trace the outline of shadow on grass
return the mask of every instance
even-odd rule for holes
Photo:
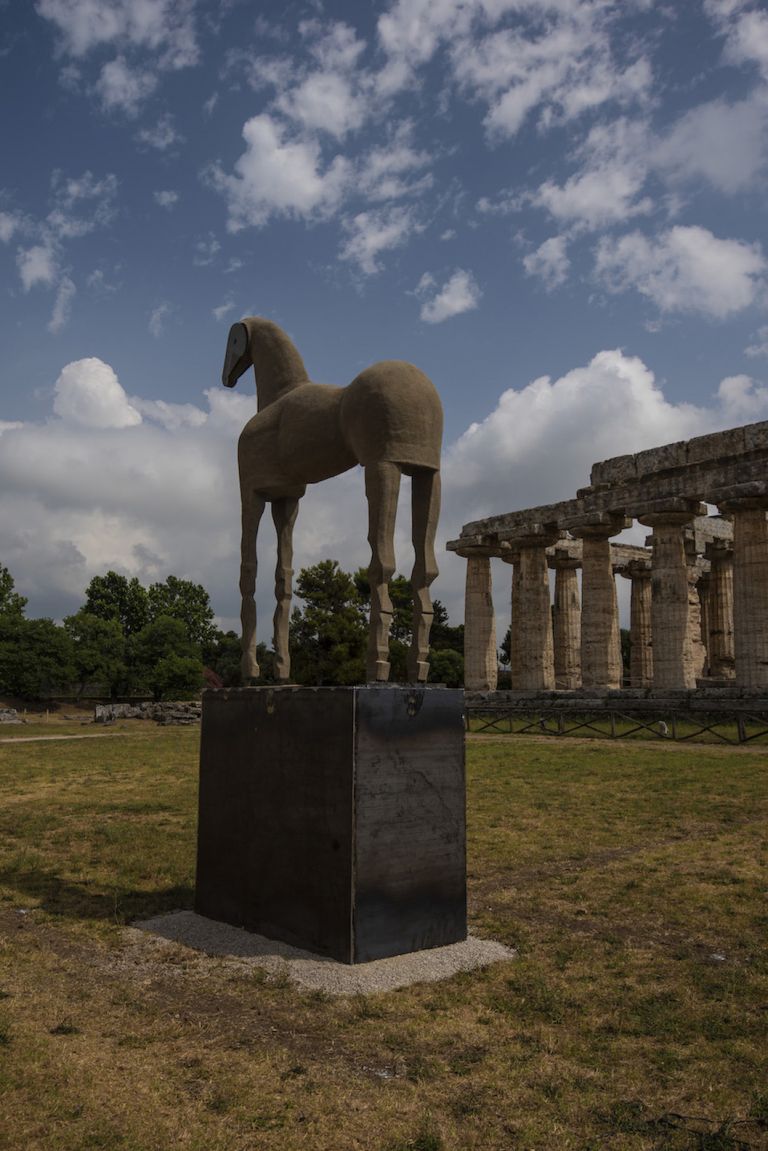
[[[0,884],[37,904],[50,915],[74,919],[107,921],[123,924],[138,918],[148,918],[173,910],[193,908],[194,889],[191,885],[181,884],[158,890],[132,890],[117,886],[107,889],[99,888],[86,882],[79,883],[66,880],[52,873],[42,870],[0,870]]]

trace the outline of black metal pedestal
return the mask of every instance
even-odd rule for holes
[[[370,686],[346,688],[246,688],[203,693],[196,911],[350,964],[457,942],[466,938],[466,874],[463,691],[436,687]]]

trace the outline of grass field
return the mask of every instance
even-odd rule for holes
[[[718,1151],[768,1147],[768,891],[766,829],[768,790],[765,749],[629,744],[516,737],[470,737],[468,745],[469,888],[472,931],[519,948],[519,959],[478,972],[369,998],[332,999],[169,945],[159,952],[123,930],[132,919],[192,905],[198,731],[128,724],[95,739],[0,743],[0,1149],[66,1151],[105,1148],[123,1151],[285,1151],[527,1149]],[[39,734],[78,734],[72,727],[48,721]],[[32,725],[2,735],[30,736]]]

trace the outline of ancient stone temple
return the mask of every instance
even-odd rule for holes
[[[762,422],[596,463],[592,468],[589,486],[579,490],[574,499],[494,516],[464,525],[460,537],[447,547],[468,560],[465,614],[465,687],[477,691],[495,690],[497,675],[496,634],[490,559],[497,556],[511,565],[511,682],[516,691],[620,689],[623,678],[615,575],[631,581],[631,665],[628,686],[682,691],[708,685],[731,685],[743,691],[766,692],[768,681],[768,422]],[[611,540],[636,521],[649,529],[645,547],[629,546]],[[550,593],[549,569],[554,569],[554,598]]]

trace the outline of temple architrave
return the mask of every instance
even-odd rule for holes
[[[766,693],[768,679],[768,420],[595,463],[588,487],[578,490],[574,499],[494,516],[464,525],[460,537],[446,546],[467,560],[465,619],[465,687],[471,691],[494,691],[497,685],[497,648],[490,559],[497,556],[512,566],[511,625],[511,682],[513,691],[615,690],[622,687],[622,665],[615,575],[631,581],[630,635],[631,645],[630,687],[685,691],[709,685]],[[611,541],[635,521],[650,529],[645,548]],[[554,602],[550,595],[549,569],[554,569]],[[716,507],[718,514],[707,515],[707,504]]]

